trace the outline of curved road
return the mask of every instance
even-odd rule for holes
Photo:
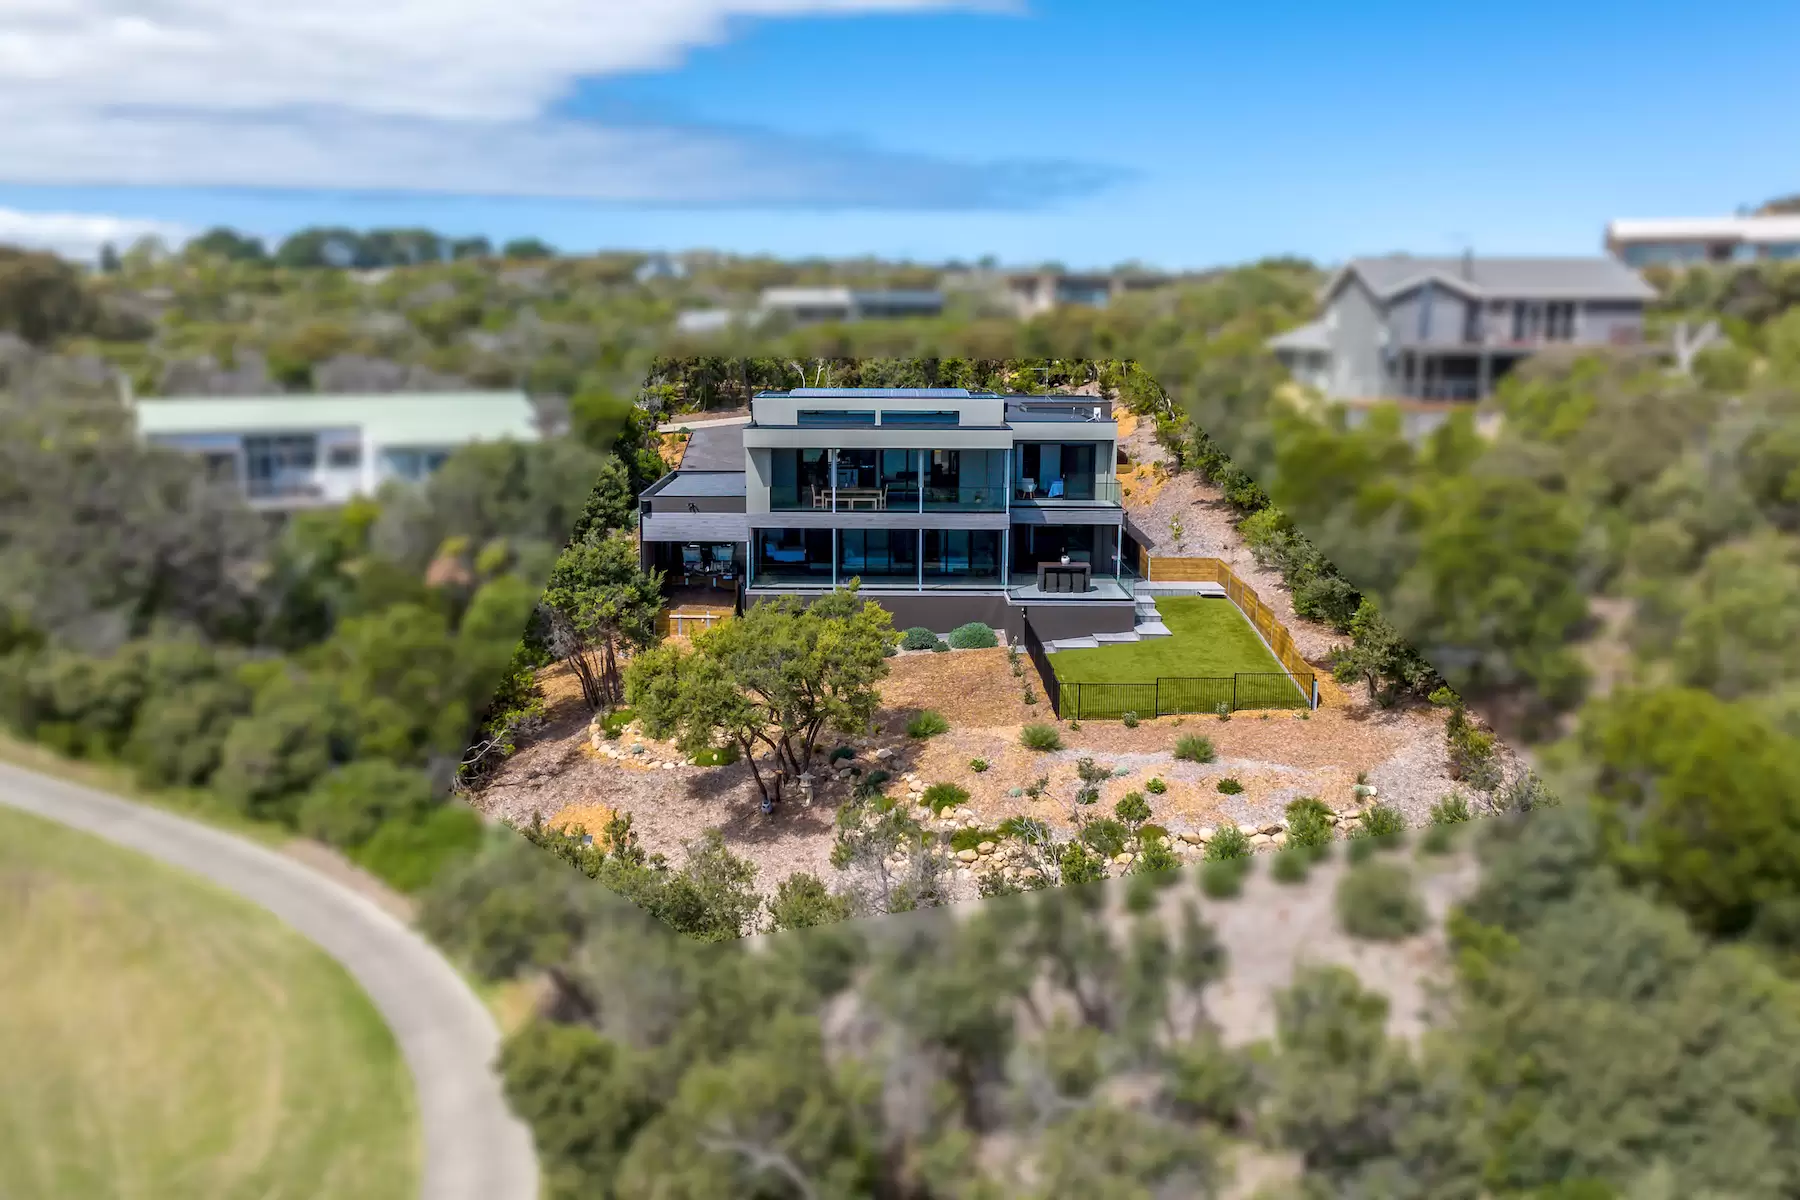
[[[423,1135],[422,1200],[538,1200],[538,1172],[529,1132],[509,1111],[491,1066],[501,1038],[490,1014],[446,960],[416,932],[366,898],[286,856],[203,824],[0,762],[0,803],[111,841],[207,879],[271,911],[342,964],[366,992],[393,1031],[415,1082]]]

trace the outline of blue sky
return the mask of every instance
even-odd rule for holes
[[[1328,261],[1359,252],[1592,253],[1611,217],[1714,214],[1800,188],[1799,4],[1742,0],[1725,20],[1695,5],[1513,3],[1501,8],[1375,0],[1266,6],[1071,0],[585,0],[448,0],[370,10],[358,0],[318,0],[329,20],[305,23],[222,0],[189,0],[179,21],[148,0],[122,24],[119,0],[25,0],[0,54],[0,234],[75,244],[156,224],[174,233],[222,222],[272,237],[305,224],[425,224],[453,234],[538,235],[564,249],[710,247],[746,252],[1045,261],[1092,267],[1133,259],[1180,269],[1293,252]]]

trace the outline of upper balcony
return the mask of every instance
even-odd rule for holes
[[[1093,475],[1079,475],[1045,480],[1022,476],[1016,477],[1014,482],[1013,505],[1017,507],[1119,507],[1122,502],[1122,488],[1116,477]]]
[[[1001,450],[818,449],[773,448],[771,452],[770,511],[827,511],[998,512],[1007,508],[1009,452]]]

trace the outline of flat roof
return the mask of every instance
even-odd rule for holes
[[[745,467],[744,448],[744,424],[699,426],[692,430],[678,469],[683,472],[743,472]]]
[[[654,491],[657,497],[702,498],[736,497],[746,495],[746,475],[745,471],[729,472],[695,471],[681,470],[672,476],[663,487]]]
[[[1800,241],[1800,215],[1773,215],[1705,218],[1633,219],[1615,220],[1607,226],[1608,241],[1637,241],[1736,240],[1752,242]]]
[[[467,392],[459,393],[309,394],[254,396],[140,397],[134,401],[135,417],[141,435],[295,432],[356,427],[374,444],[456,445],[479,440],[538,440],[540,435],[536,410],[524,392]]]

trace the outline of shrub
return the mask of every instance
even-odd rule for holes
[[[1125,903],[1126,910],[1135,915],[1145,915],[1155,908],[1162,882],[1157,875],[1137,872],[1135,863],[1126,888]]]
[[[982,842],[998,842],[1001,838],[1001,834],[994,830],[963,828],[953,832],[950,839],[950,847],[954,852],[966,849],[977,849]]]
[[[1203,862],[1199,872],[1200,885],[1205,895],[1214,899],[1230,899],[1241,894],[1243,883],[1250,870],[1250,861],[1247,857],[1239,859],[1222,859]]]
[[[1064,843],[1059,855],[1059,865],[1062,883],[1067,886],[1097,882],[1105,877],[1103,860],[1078,842]]]
[[[930,648],[932,652],[937,653],[950,651],[950,646],[940,638]]]
[[[927,788],[923,795],[924,804],[930,808],[934,815],[941,815],[944,810],[963,804],[969,799],[969,793],[964,789],[952,783],[936,783]]]
[[[847,919],[852,914],[848,898],[831,894],[824,883],[816,876],[809,873],[795,873],[779,883],[776,894],[769,902],[768,908],[774,927],[778,930],[792,930],[826,925]]]
[[[1233,777],[1227,777],[1217,781],[1217,791],[1222,794],[1231,795],[1241,794],[1244,790],[1243,785]]]
[[[1023,702],[1028,706],[1035,706],[1038,702],[1036,694],[1028,685],[1025,689],[1023,695]]]
[[[1432,806],[1430,813],[1430,821],[1435,826],[1450,825],[1469,821],[1472,817],[1467,801],[1460,793],[1451,793]]]
[[[1351,864],[1359,864],[1370,860],[1382,846],[1376,840],[1364,837],[1360,838],[1352,836],[1347,847],[1348,857]]]
[[[736,743],[728,743],[724,746],[708,748],[697,753],[693,758],[694,765],[703,766],[725,766],[734,764],[741,758],[741,752]]]
[[[853,791],[855,796],[861,799],[869,798],[879,793],[882,787],[892,779],[891,773],[881,768],[875,768],[859,779]]]
[[[1204,856],[1207,861],[1225,861],[1248,858],[1252,854],[1249,838],[1236,824],[1229,823],[1218,828],[1206,845]]]
[[[935,648],[939,640],[936,634],[922,627],[914,627],[906,630],[902,635],[900,643],[901,647],[906,650],[929,650]]]
[[[1185,735],[1178,739],[1174,751],[1174,757],[1181,760],[1202,764],[1214,762],[1216,755],[1215,749],[1209,738],[1201,735]]]
[[[1278,882],[1286,884],[1296,884],[1304,881],[1307,877],[1312,861],[1311,856],[1304,849],[1286,849],[1275,855],[1271,867],[1271,873]]]
[[[934,710],[925,710],[914,715],[907,723],[906,730],[908,736],[917,739],[925,739],[947,732],[950,727],[947,719]]]
[[[1021,731],[1021,743],[1025,748],[1041,752],[1059,751],[1062,747],[1059,733],[1054,726],[1043,723],[1026,724]]]
[[[1316,797],[1299,797],[1287,805],[1285,811],[1289,847],[1310,852],[1309,856],[1316,859],[1328,848],[1333,840],[1333,827],[1330,809]]]
[[[298,830],[305,836],[348,850],[362,846],[387,825],[421,820],[435,805],[434,788],[425,773],[381,760],[373,759],[354,762],[328,772],[316,782],[300,802],[297,817]]]
[[[1371,940],[1393,941],[1419,933],[1426,927],[1428,915],[1423,902],[1415,890],[1410,872],[1400,864],[1384,861],[1363,863],[1349,870],[1339,883],[1335,899],[1339,923],[1350,936]]]
[[[842,760],[855,758],[855,751],[851,746],[841,745],[832,750],[829,756],[829,763],[834,765]]]
[[[1133,790],[1120,799],[1115,806],[1115,815],[1129,826],[1138,826],[1149,820],[1151,813],[1150,805],[1144,795]]]
[[[1128,711],[1122,714],[1121,720],[1125,728],[1129,729],[1138,727],[1139,722],[1139,718],[1137,713],[1133,711]]]
[[[1215,708],[1215,713],[1220,721],[1229,721],[1231,717],[1231,710],[1229,705],[1224,702],[1220,702]]]
[[[1097,817],[1083,823],[1079,838],[1081,842],[1106,858],[1110,859],[1124,852],[1129,832],[1125,824],[1112,818]]]
[[[948,646],[957,649],[978,649],[993,648],[998,645],[998,639],[993,629],[982,622],[970,622],[955,629],[948,636]]]
[[[1365,810],[1351,836],[1355,838],[1368,838],[1375,839],[1385,846],[1391,846],[1406,834],[1407,826],[1404,816],[1393,805],[1377,804]]]
[[[1071,718],[1068,723],[1068,728],[1072,731],[1079,731],[1080,727],[1079,719]]]
[[[615,741],[620,737],[625,727],[631,723],[636,717],[635,711],[629,708],[619,708],[611,711],[603,716],[601,723],[604,736]]]
[[[460,803],[442,804],[422,816],[385,823],[367,842],[349,853],[354,862],[402,892],[422,891],[449,863],[475,854],[486,836],[482,820],[473,810]]]
[[[1023,789],[1023,794],[1034,801],[1042,797],[1049,787],[1049,777],[1040,777]]]
[[[1419,850],[1422,855],[1439,856],[1449,853],[1454,848],[1455,836],[1455,824],[1435,823],[1426,828],[1420,840]]]
[[[1140,826],[1138,830],[1139,837],[1146,842],[1156,839],[1165,839],[1170,836],[1166,828],[1158,824],[1147,823]]]
[[[1142,845],[1130,868],[1133,876],[1147,877],[1155,881],[1157,886],[1166,886],[1175,882],[1181,863],[1173,848],[1163,840],[1159,839]]]
[[[978,757],[970,760],[969,767],[974,773],[983,773],[988,770],[989,764],[987,760]]]
[[[1146,782],[1145,787],[1146,792],[1155,795],[1165,794],[1167,791],[1167,786],[1165,782],[1158,777],[1153,777]]]

